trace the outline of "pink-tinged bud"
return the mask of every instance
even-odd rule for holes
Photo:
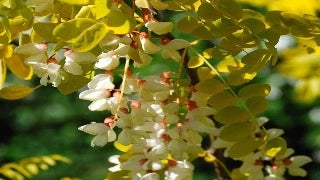
[[[56,64],[58,64],[57,60],[53,57],[49,57],[51,58],[47,59],[47,64],[51,63]]]
[[[167,125],[166,119],[164,118],[162,118],[161,123],[164,127],[165,126]]]
[[[174,167],[177,166],[177,162],[174,160],[168,159],[168,164],[170,167]]]
[[[164,133],[165,134],[161,134],[160,138],[164,140],[166,142],[170,142],[171,140],[171,138],[168,134]]]
[[[138,42],[133,40],[130,44],[130,46],[134,49],[138,49],[139,47],[139,46]]]
[[[111,128],[115,123],[115,117],[113,116],[111,116],[104,119],[104,124],[109,127]]]
[[[273,170],[278,170],[279,169],[279,165],[275,164],[273,164],[272,167]]]
[[[113,0],[114,3],[121,4],[123,1],[124,0]]]
[[[177,122],[177,127],[181,127],[185,125],[184,124],[180,122],[178,124]]]
[[[147,81],[145,80],[140,80],[140,78],[137,82],[138,89],[139,88]]]
[[[140,32],[139,37],[139,38],[143,39],[141,38],[149,38],[149,35],[145,32]]]
[[[288,159],[284,159],[283,162],[283,164],[286,166],[288,166],[293,163],[290,159],[286,158]]]
[[[119,98],[121,94],[119,91],[115,91],[117,92],[113,92],[113,97],[115,97]]]
[[[36,44],[35,46],[37,46],[35,47],[41,50],[45,50],[44,51],[48,50],[48,45],[44,43],[40,44]]]
[[[161,39],[161,44],[164,45],[168,44],[170,41],[171,40],[165,37],[164,37],[162,38]]]
[[[189,110],[192,110],[198,107],[197,106],[197,105],[195,101],[193,101],[189,100],[187,106],[186,104],[186,108]]]
[[[131,109],[132,108],[140,109],[141,107],[141,102],[137,101],[132,101],[130,105]]]
[[[111,94],[110,90],[104,90],[105,96],[106,97],[110,97],[111,95]]]
[[[142,18],[144,22],[148,22],[152,20],[152,16],[150,11],[148,10],[150,9],[144,8],[143,8],[141,9],[142,13]]]
[[[129,77],[132,76],[133,72],[131,69],[127,69],[126,75]]]
[[[105,69],[104,74],[107,74],[112,76],[113,75],[113,71],[111,70],[106,70]]]
[[[191,87],[190,85],[190,91],[193,92],[197,92],[197,90],[193,84]]]
[[[171,72],[164,72],[162,73],[161,73],[160,77],[163,78],[169,79],[171,76]]]
[[[254,162],[254,166],[263,166],[264,165],[262,160],[257,160]]]
[[[119,109],[122,113],[126,114],[129,114],[129,110],[126,108],[121,108]]]
[[[142,159],[138,162],[142,165],[148,161],[148,159]]]
[[[68,56],[72,53],[74,52],[71,50],[67,50],[66,52],[65,50],[64,56]]]

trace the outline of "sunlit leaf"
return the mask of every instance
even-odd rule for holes
[[[247,138],[254,132],[256,128],[255,127],[252,123],[248,122],[240,122],[242,123],[238,123],[226,125],[222,128],[219,134],[219,138],[226,141],[232,142],[236,142],[241,141],[246,138]]]
[[[287,150],[287,145],[286,141],[282,138],[280,137],[276,137],[278,138],[275,138],[269,141],[268,142],[265,148],[266,154],[267,155],[271,157],[275,157],[275,156],[284,154]]]
[[[258,83],[260,84],[253,84],[246,86],[242,88],[238,91],[238,95],[240,98],[245,100],[251,97],[258,96],[266,97],[270,92],[271,90],[271,86],[268,84]]]
[[[229,106],[224,108],[219,111],[214,115],[215,119],[221,123],[226,124],[231,124],[246,121],[248,117],[248,113],[244,110],[239,107],[235,106]]]
[[[198,56],[194,56],[190,58],[188,62],[188,68],[196,68],[204,64],[204,62],[203,58],[202,58]]]
[[[223,108],[232,105],[237,101],[236,97],[234,97],[234,95],[228,91],[224,91],[220,92],[211,96],[208,100],[208,103],[211,107],[216,108]]]
[[[198,91],[209,94],[214,94],[222,91],[227,88],[226,87],[223,83],[218,80],[214,79],[210,79],[202,81],[201,81],[195,85],[195,87]]]
[[[32,88],[25,86],[8,86],[10,87],[6,87],[0,90],[0,97],[6,99],[10,100],[14,100],[21,99],[27,96],[33,92],[34,90],[34,88]]]
[[[30,66],[26,66],[24,62],[24,58],[20,55],[16,54],[13,54],[10,58],[6,58],[5,61],[7,66],[12,73],[18,77],[26,80],[30,80],[32,76],[33,72],[32,68]]]
[[[229,148],[227,152],[229,157],[235,158],[239,158],[245,156],[249,154],[255,150],[260,146],[261,146],[263,142],[260,138],[250,137],[245,139],[244,139],[236,143]]]

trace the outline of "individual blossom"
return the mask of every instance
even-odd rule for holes
[[[108,126],[103,123],[99,123],[91,122],[93,123],[89,124],[79,127],[78,129],[85,132],[96,136],[91,140],[91,146],[93,147],[97,145],[98,146],[104,146],[109,142],[111,142],[115,140],[116,139],[116,135],[114,131],[112,126]]]
[[[194,167],[192,164],[185,160],[182,161],[168,160],[168,166],[169,164],[168,170],[165,171],[165,180],[179,180],[192,179],[193,171]]]
[[[65,61],[63,68],[65,71],[74,75],[79,75],[83,74],[83,71],[81,67],[81,64],[90,64],[96,61],[97,59],[95,55],[89,52],[77,52],[70,50],[69,50],[64,53],[64,54],[66,58]]]
[[[154,21],[150,21],[145,24],[145,28],[146,26],[150,32],[151,31],[158,35],[161,35],[166,34],[172,31],[173,25],[173,23],[171,22],[160,22]]]
[[[65,79],[66,75],[64,71],[61,68],[54,56],[48,58],[47,54],[47,50],[48,48],[46,44],[42,44],[30,43],[29,44],[25,44],[17,47],[16,49],[15,47],[15,53],[23,55],[27,57],[25,60],[25,64],[32,66],[35,74],[42,79],[40,79],[40,84],[45,86],[49,83],[53,83],[52,84],[54,87],[58,87],[60,85],[61,81]]]
[[[170,41],[167,39],[162,39],[163,48],[162,53],[162,57],[165,59],[169,59],[169,58],[173,59],[177,61],[179,61],[181,60],[181,56],[178,50],[183,49],[190,46],[190,43],[188,41],[181,39],[175,39]]]

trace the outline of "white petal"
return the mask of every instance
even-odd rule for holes
[[[277,129],[273,128],[274,129],[268,129],[268,132],[267,130],[269,137],[268,135],[268,140],[274,139],[275,138],[280,136],[285,132],[281,129]]]
[[[156,34],[161,35],[166,34],[172,31],[173,25],[173,23],[171,22],[161,22],[151,21],[153,22],[148,22],[144,25],[148,28],[148,30],[152,31]]]
[[[111,142],[116,140],[117,136],[113,129],[110,129],[108,132],[108,142]]]
[[[114,50],[114,54],[115,54],[121,57],[124,57],[128,55],[130,48],[130,46],[128,45],[122,44],[120,43],[118,48]]]
[[[154,54],[161,50],[161,48],[152,42],[151,42],[149,38],[142,38],[140,39],[142,47],[142,48],[146,53],[150,54]]]
[[[40,84],[44,86],[47,86],[49,76],[50,75],[46,74],[40,79]]]
[[[120,62],[119,60],[119,56],[115,55],[112,55],[112,51],[109,53],[103,53],[100,55],[99,56],[99,60],[96,62],[95,67],[101,69],[108,70],[112,70],[119,66]]]
[[[99,134],[93,138],[91,142],[91,146],[94,147],[96,145],[102,147],[106,145],[108,141],[108,133],[102,133],[104,134]]]
[[[188,41],[181,39],[176,39],[172,40],[167,44],[164,46],[169,49],[176,50],[182,49],[187,47],[191,45],[190,44]]]
[[[106,74],[98,74],[100,75],[96,75],[88,84],[88,88],[91,89],[114,89],[115,85],[112,83],[113,79],[114,78],[110,75]]]
[[[151,63],[152,59],[151,56],[150,56],[142,51],[139,51],[139,55],[142,62],[143,63],[140,63],[134,62],[134,67],[140,68],[145,66]]]
[[[162,53],[162,57],[165,59],[169,59],[169,58],[173,59],[177,61],[180,61],[181,60],[181,56],[176,50],[167,48],[168,47],[164,47]]]
[[[106,97],[106,93],[105,90],[97,90],[91,89],[93,90],[88,90],[84,91],[79,94],[79,98],[82,99],[91,101],[95,101]]]
[[[83,72],[80,65],[78,63],[72,62],[66,62],[63,67],[63,68],[65,71],[74,75],[81,75]]]
[[[96,61],[97,59],[97,57],[93,54],[89,52],[75,52],[70,50],[65,52],[65,56],[73,60],[74,62],[82,64],[92,63]]]
[[[15,48],[14,52],[18,54],[29,55],[33,55],[45,52],[47,50],[47,46],[48,45],[44,44],[29,43],[27,44],[21,45]]]
[[[93,121],[93,123],[82,126],[77,129],[93,135],[97,135],[99,134],[106,133],[111,129],[102,123],[94,123]]]
[[[107,100],[105,99],[100,99],[98,100],[97,100],[91,103],[88,108],[90,109],[88,110],[95,111],[103,111],[108,109],[109,107],[107,103]]]
[[[32,65],[40,63],[46,63],[47,57],[48,56],[44,53],[40,53],[38,54],[32,55],[25,59],[25,64],[30,65]]]
[[[291,168],[292,167],[297,168],[295,167],[300,167],[312,161],[312,159],[310,157],[301,155],[299,156],[294,156],[289,159],[292,161],[292,164],[288,166]]]
[[[304,177],[308,174],[307,173],[304,169],[300,168],[289,168],[288,171],[289,174],[293,176],[297,176]]]
[[[159,180],[160,178],[158,174],[154,172],[152,173],[150,173],[143,176],[143,180]]]

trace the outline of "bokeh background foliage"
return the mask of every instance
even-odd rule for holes
[[[90,103],[79,99],[77,93],[66,96],[59,93],[54,87],[43,87],[23,100],[15,101],[0,100],[0,164],[19,160],[24,158],[49,154],[60,154],[69,158],[74,162],[70,165],[60,164],[34,177],[35,180],[52,179],[59,179],[66,176],[89,180],[102,179],[106,176],[108,167],[112,166],[107,160],[108,155],[117,154],[111,143],[102,148],[90,148],[90,141],[92,137],[77,130],[79,126],[95,121],[100,122],[108,115],[103,112],[90,112],[87,108]],[[278,68],[297,55],[289,52],[283,52],[278,64],[274,67],[268,67],[253,81],[260,82],[269,82],[272,86],[272,91],[268,98],[270,103],[265,114],[271,120],[266,126],[281,128],[285,130],[284,138],[288,141],[288,146],[294,148],[297,154],[307,155],[313,158],[313,162],[305,166],[309,174],[304,179],[318,180],[320,175],[320,96],[314,96],[306,101],[301,101],[301,98],[297,98],[299,92],[308,94],[308,91],[296,91],[297,85],[302,80],[309,80],[295,77]],[[274,10],[280,9],[300,14],[307,13],[314,15],[319,15],[320,3],[316,0],[299,1],[295,0],[238,0],[243,3],[243,7],[258,10],[262,13],[269,9]],[[152,64],[138,71],[141,76],[152,74],[159,74],[164,71],[176,70],[178,66],[171,61],[165,61],[155,56]],[[207,164],[200,158],[194,161],[196,167],[194,180],[211,179],[214,173],[212,166]],[[287,68],[286,71],[305,71],[317,76],[320,83],[320,62],[314,66],[297,66],[300,68]],[[37,85],[38,79],[28,82],[15,78],[9,74],[6,85],[15,84],[24,84]],[[185,34],[174,31],[174,35],[178,38],[193,40],[193,38]],[[168,20],[176,22],[180,17],[173,14]],[[311,92],[315,91],[320,88],[315,84],[310,84]],[[198,48],[202,49],[206,47],[206,43],[201,43]],[[293,48],[299,48],[299,44],[293,43]],[[168,17],[166,13],[162,17]],[[320,61],[316,59],[310,62]]]

